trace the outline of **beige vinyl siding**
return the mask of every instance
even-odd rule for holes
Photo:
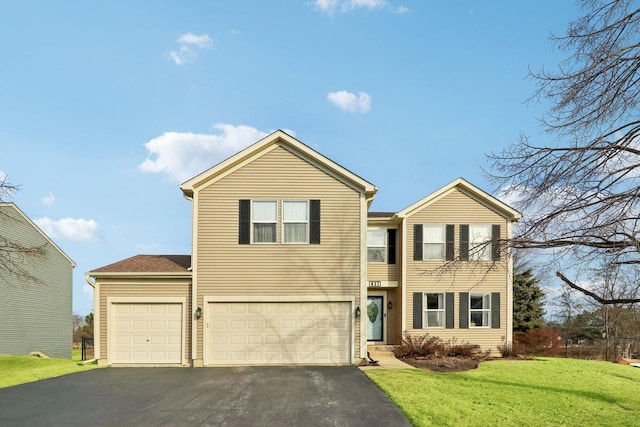
[[[40,280],[40,283],[20,281],[14,279],[4,273],[0,274],[0,287],[2,294],[0,301],[0,354],[27,354],[33,351],[40,351],[51,357],[67,359],[71,359],[72,329],[72,279],[73,266],[70,260],[54,245],[49,242],[45,236],[12,205],[5,204],[0,207],[0,235],[7,239],[28,247],[43,247],[43,254],[39,255],[14,257],[8,254],[9,258],[23,267]]]
[[[178,279],[180,278],[166,279],[150,278],[146,280],[144,279],[123,279],[97,279],[96,281],[100,287],[100,296],[99,300],[100,320],[99,330],[100,336],[100,359],[105,362],[108,354],[107,326],[109,323],[107,305],[107,299],[110,297],[117,297],[148,298],[149,302],[153,302],[153,298],[164,297],[179,297],[186,298],[186,303],[184,308],[185,318],[184,317],[186,335],[185,358],[185,364],[190,359],[191,341],[190,333],[192,320],[190,314],[194,312],[191,307],[190,290],[191,283],[189,279]]]
[[[396,258],[397,264],[368,263],[367,270],[367,276],[368,280],[395,281],[399,281],[399,270],[400,266]]]
[[[407,329],[416,334],[428,333],[446,339],[459,339],[481,345],[483,349],[495,349],[507,335],[507,262],[506,257],[495,263],[488,261],[461,261],[456,263],[448,270],[438,270],[444,263],[440,261],[413,261],[413,229],[415,224],[455,224],[455,256],[459,256],[459,224],[499,224],[501,228],[501,238],[507,238],[508,221],[501,215],[458,189],[455,190],[410,216],[406,221],[407,233],[406,289],[407,305]],[[454,317],[454,329],[427,329],[413,330],[413,292],[455,292]],[[482,293],[500,292],[500,329],[475,328],[459,329],[459,292]]]
[[[359,300],[361,278],[361,194],[337,179],[283,148],[278,147],[200,190],[197,194],[196,206],[197,212],[193,232],[197,233],[195,258],[197,277],[198,304],[203,304],[203,296],[230,295],[264,296],[283,295],[354,295],[356,306],[361,304]],[[321,244],[282,244],[281,223],[278,224],[278,244],[259,244],[239,245],[238,240],[238,204],[240,199],[267,200],[304,200],[319,199],[321,203]],[[202,356],[202,333],[199,331],[198,354]],[[356,321],[355,343],[359,342],[359,325]],[[282,210],[280,202],[278,214],[281,220]],[[358,346],[354,344],[358,358]]]

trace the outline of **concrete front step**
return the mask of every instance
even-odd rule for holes
[[[393,353],[395,346],[393,345],[385,345],[371,344],[367,345],[367,351],[385,352],[389,352]]]

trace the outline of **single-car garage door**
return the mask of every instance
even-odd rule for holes
[[[113,338],[109,344],[113,345],[110,363],[148,364],[165,364],[182,363],[182,304],[176,303],[159,304],[137,303],[114,303],[112,307],[113,323],[114,328],[110,333]]]
[[[217,302],[209,304],[208,313],[207,346],[205,363],[209,365],[253,365],[276,364],[350,364],[351,322],[350,302],[270,302],[266,303],[250,302],[234,302],[230,303]]]

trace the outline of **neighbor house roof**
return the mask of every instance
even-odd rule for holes
[[[90,275],[97,273],[188,273],[191,266],[191,255],[137,255],[96,269],[88,273]]]
[[[330,175],[354,188],[358,188],[365,193],[367,199],[372,200],[377,191],[377,187],[296,139],[281,130],[277,130],[259,141],[182,184],[180,188],[186,196],[191,197],[198,188],[227,174],[280,146],[321,169]]]
[[[38,232],[53,247],[65,258],[66,258],[73,268],[75,268],[76,264],[61,248],[24,213],[19,209],[15,203],[11,202],[0,202],[0,210],[4,210],[11,209],[15,210],[19,216],[20,216]]]

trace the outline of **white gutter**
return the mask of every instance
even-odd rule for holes
[[[101,329],[100,302],[100,288],[98,282],[92,282],[89,273],[85,273],[85,278],[86,282],[94,289],[93,296],[93,301],[94,329],[93,333],[94,337],[94,359],[100,359],[100,343]]]

